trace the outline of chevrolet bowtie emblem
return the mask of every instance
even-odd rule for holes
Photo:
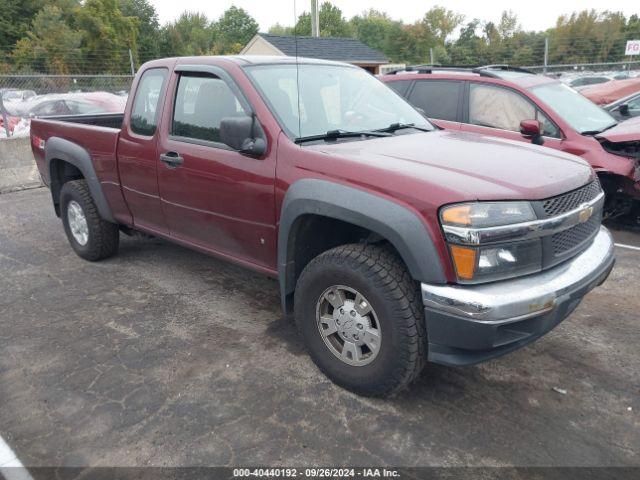
[[[593,214],[593,207],[591,206],[587,206],[580,211],[579,216],[579,221],[580,223],[584,223],[588,221],[591,217]]]

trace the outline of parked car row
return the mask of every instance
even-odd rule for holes
[[[0,128],[6,137],[6,131],[3,118],[6,117],[10,136],[17,135],[16,128],[20,125],[25,125],[25,128],[21,128],[19,134],[25,136],[29,134],[28,126],[30,118],[37,117],[68,115],[85,115],[105,113],[123,113],[126,103],[126,97],[106,92],[91,92],[59,94],[31,95],[24,96],[26,91],[8,91],[3,94],[3,103],[4,115],[0,116]],[[19,97],[16,93],[20,93]]]
[[[437,125],[446,129],[478,133],[488,136],[505,138],[520,142],[532,143],[580,156],[594,168],[606,193],[605,216],[613,218],[627,215],[634,211],[640,199],[640,119],[619,120],[567,85],[557,80],[521,69],[502,66],[489,66],[474,69],[468,68],[416,67],[382,76],[381,80],[422,111]]]
[[[606,83],[613,81],[627,79],[637,77],[637,73],[630,71],[620,71],[616,72],[605,72],[597,73],[593,72],[589,73],[583,73],[576,75],[572,73],[566,74],[560,74],[556,77],[573,88],[579,91],[584,88],[594,85]]]

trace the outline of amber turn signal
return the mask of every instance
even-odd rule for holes
[[[456,270],[457,275],[459,279],[469,280],[473,279],[475,270],[477,249],[462,247],[455,245],[451,245],[450,249]]]
[[[462,225],[471,225],[471,220],[470,216],[472,207],[469,203],[464,205],[460,205],[454,206],[447,208],[442,211],[442,219],[443,223],[447,224]]]

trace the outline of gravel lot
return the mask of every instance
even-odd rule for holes
[[[94,265],[78,258],[68,245],[45,188],[0,195],[0,433],[26,466],[260,465],[531,466],[640,466],[640,329],[640,251],[617,248],[618,263],[607,283],[590,294],[571,317],[541,340],[517,352],[479,366],[455,368],[430,365],[412,389],[391,400],[362,399],[333,385],[317,370],[301,348],[293,326],[281,314],[276,281],[157,239],[123,238],[119,256]],[[640,247],[640,233],[616,232],[617,240]]]

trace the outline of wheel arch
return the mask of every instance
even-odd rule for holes
[[[324,180],[304,179],[296,182],[288,189],[282,206],[278,234],[278,271],[282,304],[286,313],[291,312],[293,293],[300,273],[313,255],[334,247],[339,240],[357,238],[361,241],[372,241],[385,240],[393,246],[415,280],[432,283],[446,283],[446,277],[434,242],[424,224],[413,211],[388,199],[351,187]],[[303,234],[305,227],[309,228],[308,219],[326,219],[319,223],[353,227],[353,233],[351,237],[343,232],[336,238],[320,234],[311,227],[311,232],[324,238],[317,240],[327,248],[322,249],[312,245],[311,251],[300,257],[300,242],[310,237],[308,232]]]
[[[55,211],[60,217],[60,204],[59,199],[62,186],[66,181],[82,178],[86,180],[91,194],[101,217],[109,222],[116,223],[95,171],[91,157],[88,151],[82,147],[68,140],[58,137],[52,137],[47,140],[45,148],[45,166],[46,172],[49,177],[49,184]]]

